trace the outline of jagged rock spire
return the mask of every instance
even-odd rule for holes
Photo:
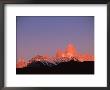
[[[76,55],[76,50],[75,46],[71,45],[73,44],[68,44],[66,49],[65,53],[67,57],[71,57]]]
[[[62,53],[61,49],[57,49],[56,53],[56,57],[62,57],[63,51]]]

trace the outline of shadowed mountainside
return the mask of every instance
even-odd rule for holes
[[[21,68],[16,68],[16,74],[94,74],[94,61],[88,61],[80,62],[72,60],[71,61],[65,62],[61,62],[55,65],[53,63],[47,62],[40,62],[42,61],[33,62],[27,65],[27,67]]]

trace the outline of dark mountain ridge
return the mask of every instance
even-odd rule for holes
[[[16,68],[16,74],[94,74],[94,61],[86,61],[82,62],[71,60],[67,62],[62,62],[55,64],[51,63],[47,61],[46,62],[44,61],[34,61],[28,64],[27,67],[21,68]]]

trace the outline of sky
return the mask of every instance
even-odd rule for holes
[[[68,44],[71,43],[76,47],[77,51],[83,54],[88,53],[92,55],[94,55],[94,17],[92,16],[17,16],[16,19],[16,32],[17,38],[16,36],[17,42],[16,50],[17,54],[17,60],[20,58],[25,58],[23,59],[28,60],[32,58],[33,56],[38,55],[49,55],[54,56],[56,52],[56,51],[59,47],[62,51],[64,51]]]

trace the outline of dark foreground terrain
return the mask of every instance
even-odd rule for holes
[[[16,70],[16,74],[94,74],[94,61],[90,61],[80,62],[71,61],[67,62],[62,62],[56,65],[55,65],[51,63],[43,63],[39,61],[38,62],[34,62],[28,65],[27,67],[23,68],[17,68]]]

